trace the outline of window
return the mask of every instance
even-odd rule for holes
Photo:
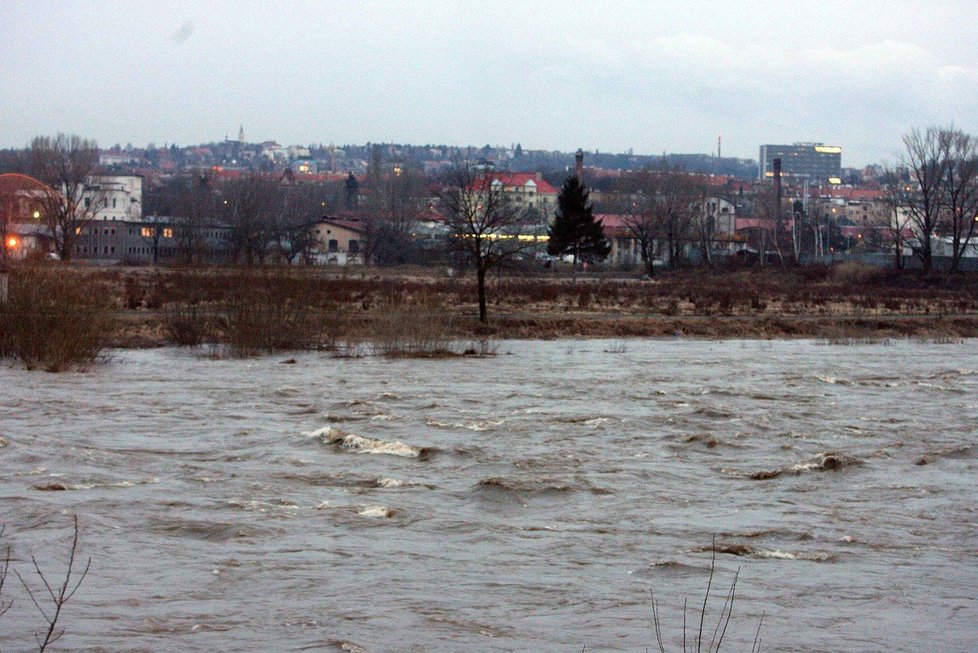
[[[91,199],[90,197],[86,197],[84,201],[85,208],[87,209],[91,207]]]
[[[163,237],[168,238],[173,238],[173,229],[171,228],[164,228],[163,231]]]
[[[141,236],[144,237],[152,237],[153,235],[153,229],[149,227],[143,227],[140,231]]]
[[[359,242],[355,239],[350,239],[348,249],[350,254],[355,254],[359,252]]]
[[[335,239],[330,239],[328,242],[328,251],[331,252],[337,252],[338,250],[338,241]]]
[[[115,208],[116,208],[117,204],[117,200],[118,199],[114,198],[112,200],[112,207]]]

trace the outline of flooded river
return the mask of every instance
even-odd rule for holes
[[[80,518],[82,556],[92,556],[91,571],[63,616],[62,651],[582,651],[656,651],[648,596],[655,592],[667,650],[681,650],[684,598],[694,629],[710,573],[711,539],[717,536],[716,576],[705,628],[710,638],[734,573],[740,570],[733,613],[722,650],[750,651],[761,614],[763,651],[973,651],[978,649],[978,341],[950,344],[903,342],[835,346],[806,341],[504,341],[493,358],[448,360],[339,359],[315,352],[245,360],[211,360],[187,350],[117,351],[89,373],[48,374],[0,366],[0,515],[20,575],[31,579],[30,554],[53,576],[60,575],[70,540],[71,514]],[[12,575],[2,593],[16,604],[0,621],[0,650],[29,650],[40,617]]]

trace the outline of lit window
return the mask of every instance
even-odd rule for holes
[[[172,228],[164,228],[163,231],[163,236],[166,238],[173,238],[173,232]]]
[[[153,229],[149,227],[143,227],[140,232],[142,237],[152,237],[153,235]]]

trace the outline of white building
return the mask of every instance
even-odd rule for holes
[[[95,220],[115,221],[128,220],[140,220],[142,216],[142,177],[135,175],[100,175],[89,178],[81,195],[81,201]]]

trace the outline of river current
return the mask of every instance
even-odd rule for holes
[[[716,539],[715,575],[705,623],[705,650],[738,568],[735,602],[722,650],[751,651],[762,613],[761,646],[764,651],[975,651],[978,643],[978,342],[828,345],[810,341],[695,341],[679,340],[503,341],[494,357],[408,361],[305,353],[238,360],[175,349],[116,351],[87,373],[26,372],[7,362],[0,367],[0,521],[21,577],[35,583],[30,554],[50,576],[60,581],[71,536],[71,515],[79,516],[81,562],[91,556],[91,571],[60,619],[66,631],[57,651],[324,651],[389,652],[657,650],[649,603],[655,594],[666,650],[681,650],[684,598],[691,637],[695,637]],[[29,650],[41,618],[12,573],[2,591],[15,605],[0,621],[0,650]]]

